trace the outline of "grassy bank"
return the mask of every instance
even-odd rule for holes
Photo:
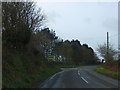
[[[120,67],[118,67],[118,63],[116,62],[111,62],[113,63],[101,65],[96,68],[96,72],[100,73],[113,78],[115,79],[119,79],[120,81],[120,68],[119,70]]]
[[[18,78],[14,78],[16,79],[10,81],[9,79],[11,78],[6,78],[6,83],[5,81],[6,85],[7,83],[6,88],[29,88],[33,87],[33,85],[37,82],[41,83],[45,80],[50,76],[59,71],[61,70],[58,68],[47,68],[47,67],[43,70],[45,71],[41,71],[40,69],[39,73],[38,73],[31,75],[29,73],[29,75],[25,73],[21,73],[23,74]]]
[[[18,52],[14,51],[16,52],[5,52],[5,54],[3,54],[3,69],[2,86],[5,88],[27,88],[32,87],[32,85],[38,81],[41,82],[43,81],[53,74],[59,71],[60,71],[60,69],[59,65],[53,65],[47,66],[46,62],[45,61],[46,59],[45,58],[40,55],[42,54],[34,55],[33,53],[29,52]]]
[[[35,85],[42,83],[51,76],[56,73],[62,70],[60,69],[63,68],[73,68],[77,66],[73,65],[69,65],[62,64],[58,65],[55,65],[51,67],[46,67],[48,66],[44,67],[45,68],[41,70],[40,68],[37,72],[38,73],[31,74],[19,72],[19,75],[17,71],[15,74],[15,76],[18,76],[16,77],[12,80],[10,79],[12,79],[11,76],[4,78],[4,81],[6,82],[2,83],[7,85],[4,87],[9,88],[25,88],[38,87]]]
[[[46,62],[46,60],[40,53],[37,55],[32,52],[22,52],[24,51],[20,52],[16,51],[9,52],[4,49],[3,54],[3,71],[2,84],[3,88],[28,88],[35,87],[33,86],[39,82],[40,83],[41,83],[49,77],[54,74],[62,70],[60,69],[63,68],[69,68],[76,67],[76,65],[72,65],[56,63],[50,63]]]

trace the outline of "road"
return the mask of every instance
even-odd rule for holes
[[[63,67],[62,71],[55,74],[47,80],[41,85],[37,86],[40,88],[42,87],[43,88],[118,88],[118,80],[113,79],[109,77],[103,75],[95,72],[94,70],[96,66],[82,66],[78,68],[68,68],[64,69]]]

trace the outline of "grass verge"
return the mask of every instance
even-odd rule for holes
[[[115,79],[119,79],[120,81],[120,72],[117,70],[111,70],[112,67],[109,67],[109,68],[104,65],[100,65],[102,66],[98,66],[95,71],[97,72],[105,75],[111,77]]]

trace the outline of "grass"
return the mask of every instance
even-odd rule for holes
[[[10,65],[10,62],[9,64],[5,63],[8,65],[4,65],[7,67],[4,67],[5,69],[3,77],[3,87],[8,88],[31,88],[34,84],[34,83],[38,82],[42,82],[48,78],[50,76],[59,71],[60,71],[60,67],[56,65],[55,65],[51,67],[44,66],[40,66],[36,67],[32,65],[32,66],[27,69],[31,68],[30,69],[30,70],[27,71],[26,67],[25,66],[21,60],[21,56],[20,55],[16,55],[15,57],[14,55],[13,61]],[[30,64],[31,66],[31,63],[27,63]],[[28,72],[29,71],[31,72]]]
[[[78,67],[78,65],[70,64],[62,64],[58,66],[61,68],[74,68]]]
[[[111,65],[107,64],[103,65],[101,65],[97,67],[95,71],[97,72],[105,75],[111,77],[115,79],[120,79],[120,71],[118,70],[118,66],[115,64]]]
[[[37,83],[41,83],[52,75],[62,70],[60,69],[63,68],[74,68],[78,66],[76,65],[70,64],[66,64],[60,63],[62,64],[53,63],[47,64],[46,60],[40,52],[38,55],[34,54],[31,50],[31,52],[25,51],[19,51],[19,52],[15,50],[8,50],[8,49],[4,47],[3,54],[2,63],[3,65],[2,70],[3,68],[2,73],[2,87],[5,88],[30,88],[36,86]]]
[[[12,88],[27,88],[34,87],[32,86],[38,82],[40,83],[41,81],[41,83],[49,77],[55,73],[61,71],[60,68],[59,68],[56,66],[53,67],[55,68],[51,68],[45,67],[44,70],[39,70],[38,73],[33,74],[29,74],[29,75],[26,73],[18,72],[20,73],[16,72],[15,73],[15,77],[14,74],[12,78],[11,74],[9,77],[5,78],[4,79],[4,83],[5,83],[8,85],[4,87],[6,87],[9,88],[7,87]]]
[[[38,60],[38,64],[42,62],[39,62],[41,59],[40,58],[41,57],[37,57],[30,55],[25,54],[27,53],[9,53],[6,55],[10,57],[5,60],[9,60],[6,62],[7,61],[2,62],[4,63],[3,72],[3,79],[2,77],[3,82],[3,84],[2,82],[4,88],[30,88],[36,86],[38,82],[39,84],[41,83],[52,75],[62,70],[60,69],[63,68],[72,68],[77,66],[74,65],[58,64],[48,65],[48,66],[43,63],[38,65],[38,66],[32,63],[35,63],[35,59],[37,61],[37,59],[40,59],[40,60]]]
[[[33,84],[39,81],[40,82],[42,82],[50,76],[55,73],[59,71],[60,71],[60,69],[57,65],[53,65],[49,67],[43,62],[44,60],[45,59],[40,56],[41,55],[36,56],[31,53],[21,52],[8,52],[6,53],[4,49],[3,60],[3,71],[2,84],[3,88],[29,88],[33,86]]]

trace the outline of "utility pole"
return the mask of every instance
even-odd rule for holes
[[[120,36],[119,33],[120,35],[120,30],[118,30],[118,59],[120,62]],[[119,26],[119,28],[120,28],[120,27]]]
[[[107,60],[109,60],[109,33],[107,31]]]
[[[118,20],[118,59],[120,62],[120,20]],[[118,12],[119,10],[118,15],[119,17],[120,13],[120,1],[118,4]]]

